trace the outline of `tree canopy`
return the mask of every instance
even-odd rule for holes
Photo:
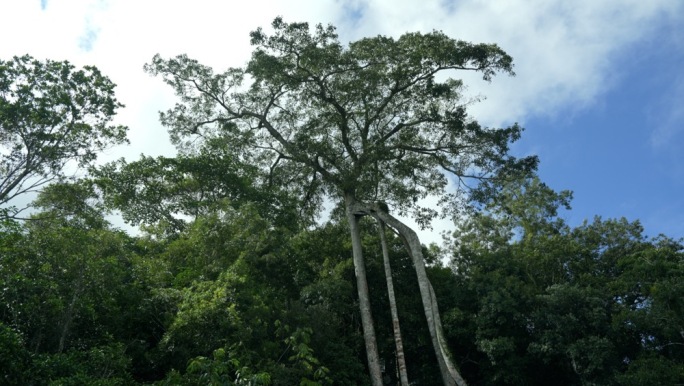
[[[183,55],[168,60],[157,56],[145,68],[151,74],[161,75],[182,100],[172,109],[161,114],[161,120],[168,127],[175,143],[186,149],[195,136],[225,138],[227,152],[235,153],[251,164],[260,165],[272,183],[296,187],[307,203],[320,204],[323,194],[338,198],[348,191],[359,200],[370,202],[381,200],[402,213],[416,207],[415,201],[432,193],[448,200],[446,172],[460,179],[492,177],[503,170],[530,169],[537,163],[534,157],[517,160],[508,154],[508,144],[519,137],[521,130],[517,125],[502,129],[483,128],[466,114],[466,102],[461,98],[462,82],[451,78],[440,81],[436,75],[454,70],[479,71],[487,81],[497,72],[513,74],[511,57],[494,44],[473,44],[453,39],[437,31],[428,34],[408,33],[397,39],[382,36],[362,39],[345,46],[340,43],[334,27],[318,25],[312,34],[307,23],[286,23],[278,17],[273,23],[273,35],[268,35],[260,28],[250,35],[255,49],[249,62],[244,68],[232,68],[219,73]],[[430,210],[414,210],[415,214],[434,213]]]
[[[277,20],[270,34],[259,29],[252,33],[253,57],[245,66],[218,73],[183,55],[168,60],[157,56],[145,68],[173,86],[181,100],[160,117],[181,151],[176,157],[146,157],[94,167],[81,179],[63,177],[66,163],[91,164],[100,148],[125,141],[125,128],[109,124],[118,107],[111,82],[92,67],[77,70],[65,62],[41,62],[25,57],[0,63],[3,193],[0,204],[19,194],[42,187],[32,206],[37,210],[22,221],[8,208],[0,217],[0,383],[62,385],[375,385],[391,384],[452,385],[664,385],[684,383],[684,244],[667,236],[647,237],[638,221],[596,218],[573,228],[559,214],[570,207],[571,191],[555,191],[533,173],[537,159],[512,157],[507,146],[520,135],[521,127],[484,128],[467,115],[460,81],[448,78],[459,71],[480,71],[486,81],[498,72],[512,74],[512,59],[495,45],[464,43],[438,32],[406,34],[396,39],[379,36],[341,45],[333,28]],[[424,221],[467,202],[444,247],[422,245],[415,231],[394,215],[399,212]],[[114,227],[105,217],[110,209],[119,209],[126,221],[145,226],[132,236]],[[339,204],[325,223],[312,221],[326,198]],[[442,208],[420,208],[419,197],[439,196]],[[462,191],[445,191],[450,178]]]
[[[79,69],[69,63],[49,60],[41,61],[27,55],[0,62],[0,167],[0,205],[4,205],[19,195],[36,190],[47,183],[64,177],[64,167],[71,161],[76,166],[91,165],[99,152],[110,146],[127,142],[126,127],[110,124],[116,112],[122,106],[114,95],[114,84],[95,67],[89,66]],[[4,215],[13,214],[12,210],[4,210]]]

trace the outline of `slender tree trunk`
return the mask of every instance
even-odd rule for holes
[[[38,334],[37,338],[34,339],[35,343],[33,352],[35,353],[33,354],[39,354],[40,344],[41,346],[43,334],[42,330],[38,332]]]
[[[63,352],[67,336],[69,331],[70,325],[73,319],[73,314],[76,302],[78,300],[79,288],[75,289],[70,302],[66,311],[63,317],[63,321],[59,340],[57,352],[59,353]]]
[[[67,308],[63,316],[63,320],[58,346],[58,351],[59,353],[63,352],[69,332],[70,326],[74,316],[75,307],[81,296],[84,291],[85,283],[85,262],[81,261],[82,265],[77,279],[73,285],[73,291],[71,299]],[[82,255],[80,259],[83,259]]]
[[[402,338],[394,290],[393,281],[388,248],[385,230],[385,225],[383,221],[378,218],[379,230],[382,249],[383,259],[387,285],[390,307],[396,350],[396,354],[398,366],[400,381],[401,386],[409,386]]]
[[[377,204],[370,208],[363,208],[364,212],[369,210],[384,222],[398,231],[400,235],[407,245],[408,252],[414,263],[414,267],[417,275],[421,297],[430,335],[436,355],[444,384],[449,386],[454,385],[463,386],[467,385],[452,362],[446,342],[443,336],[439,312],[433,290],[426,273],[422,251],[420,242],[416,232],[394,217],[384,211]]]
[[[354,209],[356,202],[354,198],[351,194],[345,194],[345,203],[347,218],[350,228],[352,244],[353,260],[355,268],[355,272],[362,325],[368,364],[371,380],[373,386],[382,386],[382,375],[380,367],[378,351],[371,310],[366,273],[365,264],[363,257],[361,239],[359,227],[359,218]]]

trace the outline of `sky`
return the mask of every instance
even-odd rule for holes
[[[94,65],[117,84],[116,97],[127,106],[118,113],[116,121],[129,127],[130,145],[111,149],[100,156],[101,163],[124,157],[133,161],[143,154],[151,156],[175,154],[165,130],[158,121],[158,112],[172,107],[176,100],[170,88],[141,69],[157,52],[165,58],[184,53],[217,70],[244,65],[250,56],[249,32],[261,26],[267,29],[274,17],[282,16],[285,21],[334,24],[343,43],[369,36],[385,35],[397,37],[406,32],[441,30],[451,37],[476,43],[496,43],[514,58],[516,77],[498,76],[489,83],[470,73],[453,75],[464,79],[469,96],[484,98],[469,108],[470,115],[487,127],[501,127],[517,122],[527,130],[511,150],[516,156],[537,155],[540,159],[539,177],[553,189],[574,191],[573,210],[561,214],[573,227],[587,219],[624,217],[641,222],[648,236],[663,234],[675,238],[684,237],[684,0],[500,0],[419,0],[256,0],[246,1],[195,0],[191,2],[151,0],[0,0],[0,59],[8,60],[15,55],[29,54],[39,59],[68,60],[77,66]],[[420,232],[424,242],[439,241],[439,231],[454,227],[447,220],[435,223],[433,232]]]

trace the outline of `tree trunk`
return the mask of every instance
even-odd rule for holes
[[[383,221],[376,218],[379,226],[379,230],[382,249],[383,259],[387,285],[392,321],[395,343],[397,361],[401,386],[409,386],[403,345],[395,296],[387,242],[385,231],[385,225]]]
[[[58,353],[62,353],[64,349],[67,336],[69,331],[70,325],[73,319],[73,314],[76,302],[77,302],[79,293],[79,288],[75,289],[68,307],[63,316],[63,322],[61,327],[61,331],[57,351]]]
[[[380,368],[379,357],[371,310],[365,266],[362,251],[362,247],[359,226],[359,218],[353,209],[356,205],[356,201],[353,196],[349,194],[345,194],[345,207],[351,235],[353,257],[362,325],[368,364],[371,380],[373,386],[382,386],[382,373]]]
[[[372,208],[363,208],[362,211],[373,213],[375,215],[387,224],[397,230],[407,245],[408,252],[414,263],[414,267],[417,275],[421,297],[430,335],[436,355],[444,384],[449,386],[453,385],[464,386],[467,384],[452,363],[446,342],[444,340],[439,312],[433,290],[426,273],[420,241],[415,231],[374,204]]]

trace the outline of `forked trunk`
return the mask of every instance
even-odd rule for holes
[[[379,358],[369,296],[365,265],[362,252],[362,246],[359,225],[359,216],[355,213],[354,209],[356,202],[352,195],[345,194],[345,206],[347,218],[350,228],[353,257],[362,325],[368,364],[371,380],[373,386],[382,386],[382,375],[380,367]]]
[[[444,384],[449,386],[454,385],[465,386],[466,383],[452,362],[448,349],[447,344],[443,336],[441,322],[434,292],[427,276],[420,241],[415,231],[376,205],[371,208],[363,208],[362,211],[368,212],[368,209],[381,220],[399,232],[400,237],[404,240],[407,246],[408,252],[413,261],[418,280],[421,297],[431,339],[436,355]]]
[[[379,226],[379,230],[382,249],[383,259],[387,285],[392,321],[395,342],[397,363],[398,367],[400,382],[401,386],[409,386],[402,338],[401,333],[394,289],[386,235],[385,232],[386,227],[383,221],[376,218]]]

